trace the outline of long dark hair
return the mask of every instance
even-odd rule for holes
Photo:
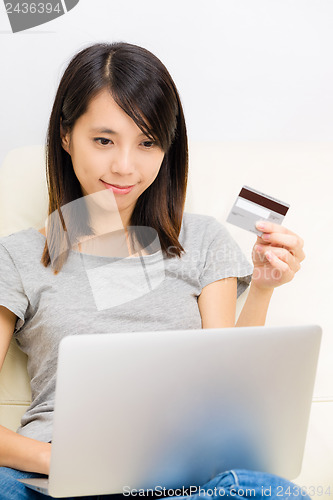
[[[47,238],[41,262],[47,267],[50,263],[57,274],[67,259],[70,246],[65,222],[61,208],[82,197],[81,186],[74,172],[71,157],[62,147],[61,133],[71,132],[77,119],[86,111],[91,100],[104,89],[110,91],[114,100],[133,120],[144,133],[158,142],[165,153],[161,167],[155,180],[138,198],[130,220],[130,226],[145,226],[155,229],[158,234],[162,251],[168,257],[180,256],[184,250],[178,239],[181,227],[185,201],[188,171],[188,148],[186,128],[182,107],[177,89],[168,71],[159,59],[146,49],[130,44],[121,42],[95,44],[81,51],[73,57],[63,75],[57,91],[49,123],[47,138],[46,158],[49,199],[49,222],[46,229]],[[71,235],[70,241],[77,236],[91,234],[91,229],[81,217],[80,222],[70,226],[75,227],[76,235]]]

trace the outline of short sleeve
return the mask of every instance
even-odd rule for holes
[[[240,248],[224,226],[217,221],[216,219],[212,218],[212,223],[208,226],[206,231],[207,245],[206,257],[204,267],[200,277],[200,284],[203,287],[215,281],[230,277],[237,277],[237,298],[243,293],[250,283],[253,267],[247,260]]]
[[[0,305],[5,307],[14,313],[19,318],[16,323],[15,332],[16,332],[23,326],[25,319],[25,315],[28,305],[28,299],[24,291],[20,275],[7,249],[0,242]]]

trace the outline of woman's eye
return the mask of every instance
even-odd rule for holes
[[[95,138],[94,141],[103,146],[105,146],[109,145],[112,141],[108,139],[104,138]]]
[[[149,149],[153,147],[155,145],[155,141],[145,141],[141,144],[143,144],[145,148]]]

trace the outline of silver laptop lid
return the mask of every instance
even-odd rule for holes
[[[54,420],[54,427],[49,491],[54,497],[119,493],[133,489],[201,485],[219,472],[235,468],[244,468],[265,471],[291,479],[298,475],[301,468],[322,328],[316,326],[263,327],[112,334],[97,334],[66,337],[60,344]]]

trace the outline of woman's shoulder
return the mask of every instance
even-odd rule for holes
[[[203,214],[184,212],[183,217],[182,227],[181,231],[189,236],[193,236],[193,237],[201,239],[204,235],[207,239],[214,238],[218,234],[223,233],[225,237],[229,237],[228,231],[226,229],[223,224],[218,221],[214,216]]]
[[[26,229],[15,232],[6,236],[0,237],[0,247],[5,250],[13,257],[19,255],[27,255],[32,254],[34,249],[39,252],[44,246],[45,241],[45,237],[40,231],[36,229],[31,227],[31,228]]]
[[[213,245],[225,248],[232,246],[234,243],[232,238],[226,227],[213,216],[209,215],[185,212],[183,216],[182,226],[180,231],[179,240],[185,250],[188,251],[194,250],[201,253],[203,259],[209,249]]]
[[[189,219],[198,220],[216,220],[216,218],[214,216],[210,215],[193,212],[190,212],[184,211],[183,215],[183,219],[186,219],[191,220]]]

